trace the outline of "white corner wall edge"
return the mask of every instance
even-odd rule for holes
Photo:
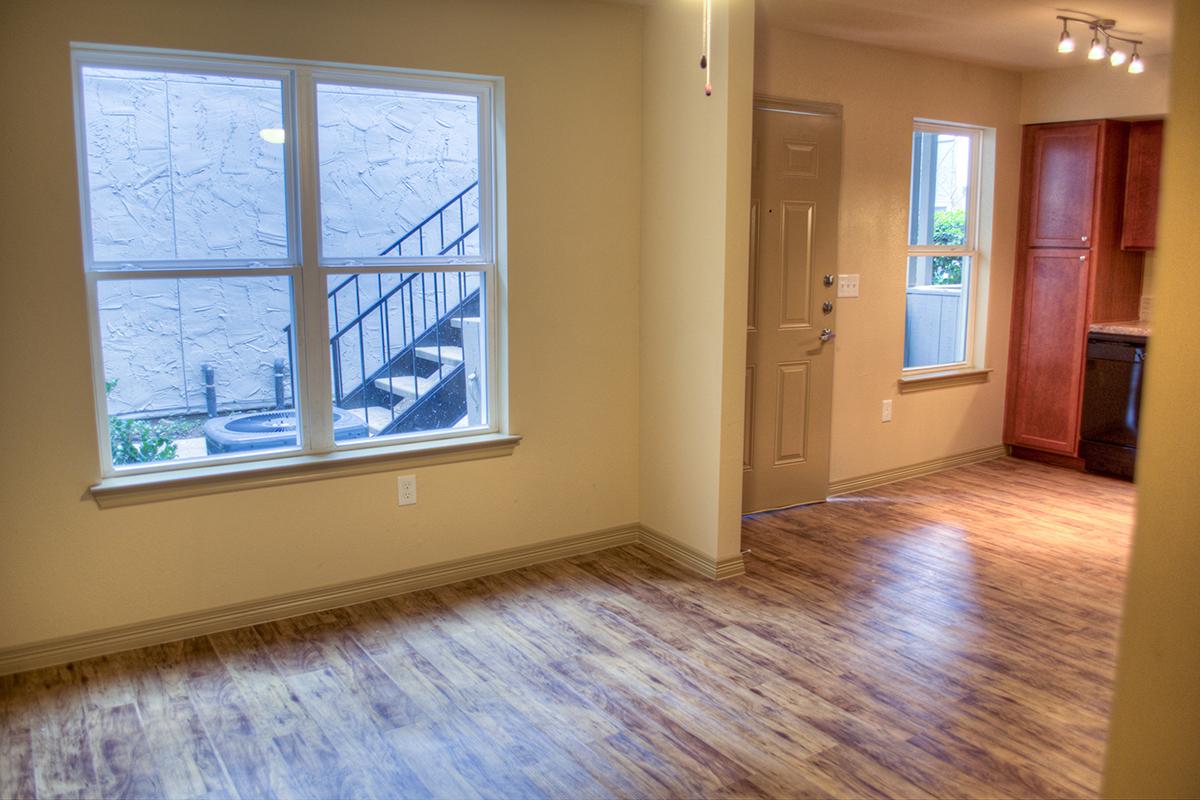
[[[639,543],[702,577],[716,580],[743,574],[744,566],[741,557],[718,562],[674,541],[663,534],[635,523],[397,572],[391,574],[188,613],[0,649],[0,676],[144,647],[340,607],[499,573],[553,560]]]
[[[1006,445],[1002,444],[931,460],[891,470],[882,471],[831,483],[828,490],[828,497],[841,495],[873,488],[911,478],[930,474],[956,467],[988,461],[1008,455],[1009,451]]]

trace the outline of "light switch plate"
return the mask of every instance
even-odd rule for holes
[[[1153,307],[1153,295],[1144,295],[1140,297],[1139,319],[1143,321],[1150,321]]]
[[[837,293],[837,297],[842,298],[859,297],[859,274],[841,274],[838,276]]]

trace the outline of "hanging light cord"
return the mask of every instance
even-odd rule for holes
[[[711,41],[711,20],[712,0],[703,0],[702,43],[701,42],[702,52],[699,64],[705,75],[705,96],[711,96],[712,92],[710,65]]]

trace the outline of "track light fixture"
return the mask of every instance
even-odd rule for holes
[[[1128,68],[1128,72],[1132,74],[1142,74],[1145,70],[1145,65],[1137,51],[1137,47],[1135,44],[1133,53],[1130,58],[1130,62]]]
[[[1059,53],[1070,53],[1074,51],[1075,47],[1075,43],[1068,30],[1066,20],[1063,20],[1063,29],[1060,36],[1057,49]]]
[[[1112,66],[1118,67],[1129,61],[1128,72],[1138,74],[1145,72],[1145,64],[1137,49],[1142,41],[1113,34],[1116,23],[1114,19],[1077,17],[1060,15],[1055,17],[1062,22],[1063,27],[1058,41],[1057,52],[1064,54],[1072,53],[1075,49],[1075,44],[1069,30],[1068,23],[1074,22],[1087,26],[1092,35],[1087,54],[1088,59],[1094,61],[1108,60]],[[1133,45],[1132,55],[1114,46],[1113,41]]]

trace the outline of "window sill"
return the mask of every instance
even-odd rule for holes
[[[900,393],[908,393],[961,385],[984,383],[989,380],[992,369],[965,368],[907,375],[903,376],[897,381]]]
[[[104,479],[90,488],[90,494],[100,508],[106,509],[168,500],[373,473],[399,468],[413,468],[509,456],[521,440],[520,436],[501,434],[485,434],[437,442],[423,442],[282,458],[277,460],[215,466],[202,466],[162,473],[119,476]]]

